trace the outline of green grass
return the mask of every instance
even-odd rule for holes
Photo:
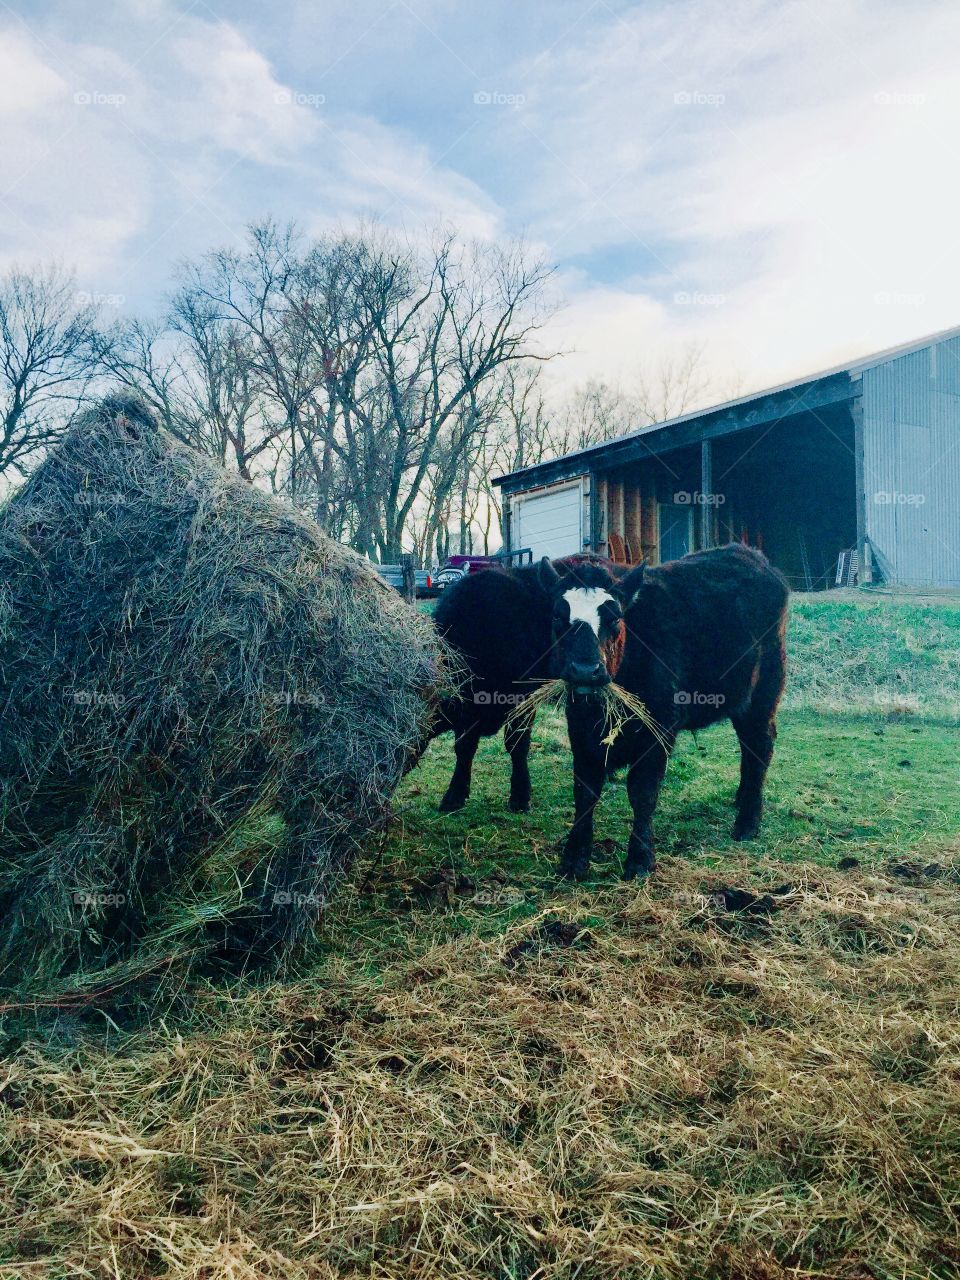
[[[660,857],[741,878],[755,874],[773,886],[813,863],[834,868],[844,858],[887,869],[901,864],[956,861],[960,851],[960,732],[954,726],[785,711],[766,793],[766,810],[760,839],[743,845],[731,840],[739,750],[731,727],[723,723],[697,736],[682,735],[670,764],[654,823]],[[363,860],[318,937],[315,963],[343,953],[362,954],[371,974],[464,932],[487,938],[502,933],[518,920],[559,905],[573,891],[555,876],[557,858],[572,815],[570,762],[561,715],[551,711],[540,716],[530,760],[534,797],[530,814],[514,815],[506,807],[510,765],[499,739],[484,740],[476,757],[472,797],[460,813],[441,816],[436,808],[454,766],[450,737],[433,742],[419,769],[408,777],[395,802],[395,819],[381,849]],[[594,888],[618,881],[631,813],[622,780],[610,782],[596,813]]]
[[[671,761],[654,824],[660,857],[677,857],[712,870],[731,860],[782,879],[785,864],[816,863],[834,867],[842,858],[855,858],[866,866],[951,858],[960,848],[960,732],[953,726],[787,711],[780,716],[780,736],[768,781],[763,829],[758,840],[738,845],[731,837],[740,754],[732,728],[723,723],[697,735],[682,734]],[[482,741],[475,763],[473,792],[465,809],[443,816],[436,809],[454,767],[451,738],[436,740],[397,796],[394,821],[383,847],[357,870],[366,894],[349,913],[374,953],[395,945],[410,931],[409,915],[396,913],[400,899],[419,908],[447,907],[432,923],[444,934],[461,927],[500,931],[515,917],[533,912],[565,889],[555,879],[555,863],[572,815],[570,763],[561,716],[550,712],[540,715],[530,759],[534,798],[530,814],[514,815],[506,808],[510,764],[498,738]],[[629,830],[630,809],[622,779],[609,782],[596,814],[594,882],[598,885],[618,879]]]
[[[860,711],[868,714],[893,710],[922,714],[927,719],[956,724],[960,719],[960,598],[946,595],[927,597],[901,596],[869,592],[842,591],[793,596],[789,635],[790,669],[786,705],[826,711]]]
[[[952,727],[901,722],[869,722],[858,716],[819,716],[811,712],[784,712],[768,782],[763,830],[759,839],[742,847],[730,839],[740,754],[731,726],[722,723],[697,735],[682,734],[670,764],[654,824],[662,853],[700,859],[746,850],[757,861],[810,859],[829,864],[846,855],[867,859],[896,856],[945,842],[960,832],[960,733]],[[450,739],[435,741],[417,773],[410,776],[397,799],[402,821],[388,847],[405,860],[459,859],[474,869],[501,867],[517,874],[527,867],[548,868],[550,853],[562,839],[572,814],[570,761],[559,716],[541,717],[530,759],[535,800],[530,815],[512,815],[506,808],[510,764],[498,739],[485,740],[478,751],[473,792],[465,809],[451,816],[434,811],[454,766]],[[625,844],[631,813],[622,779],[609,783],[597,812],[596,841]],[[599,875],[616,870],[616,857],[599,855]]]

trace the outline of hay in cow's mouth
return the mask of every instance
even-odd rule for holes
[[[589,695],[604,707],[604,728],[603,745],[609,749],[619,736],[627,722],[633,719],[639,720],[665,751],[669,751],[669,744],[663,729],[641,699],[618,683],[612,681],[604,685],[589,689]],[[565,694],[581,696],[579,689],[569,689],[566,681],[558,678],[540,685],[512,710],[506,721],[508,727],[530,727],[539,708],[559,701]]]
[[[513,707],[505,721],[505,728],[525,729],[531,726],[537,711],[541,707],[552,703],[559,702],[566,690],[566,682],[558,678],[539,685],[527,696]]]
[[[669,752],[670,745],[662,727],[652,715],[644,702],[634,694],[616,682],[611,682],[603,687],[607,731],[603,740],[606,746],[611,746],[619,735],[625,723],[634,718],[640,721],[658,742],[665,752]]]

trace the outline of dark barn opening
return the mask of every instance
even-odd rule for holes
[[[855,545],[857,535],[854,424],[847,405],[834,405],[713,441],[713,489],[717,497],[717,532],[719,541],[743,540],[761,548],[797,589],[824,589],[835,577],[839,551]]]
[[[854,422],[848,407],[840,403],[713,438],[709,474],[705,476],[702,443],[692,444],[596,472],[596,541],[617,559],[660,563],[704,547],[738,540],[763,549],[796,589],[823,589],[834,581],[839,553],[856,543]]]

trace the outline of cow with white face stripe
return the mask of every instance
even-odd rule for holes
[[[611,584],[608,575],[602,572],[605,585],[587,585],[565,586],[554,592],[553,621],[555,640],[555,664],[561,677],[567,680],[573,692],[582,696],[591,695],[608,683],[616,673],[622,654],[624,634],[623,612],[620,598],[606,587]],[[548,560],[544,560],[542,570],[546,581],[556,572]],[[583,575],[582,571],[573,581],[581,582]],[[592,576],[600,576],[594,568]]]
[[[518,705],[553,674],[552,583],[537,564],[514,568],[490,568],[468,576],[445,590],[434,615],[438,632],[457,654],[468,677],[456,695],[442,702],[431,736],[453,731],[455,742],[456,767],[440,806],[442,813],[462,809],[470,796],[473,759],[481,739],[504,731],[504,745],[512,763],[508,807],[517,813],[528,810],[532,798],[528,764],[533,716],[512,717]],[[611,563],[593,555],[576,555],[556,562],[560,571],[589,562],[605,564],[610,575],[618,572]],[[591,610],[593,605],[576,599],[574,608]]]
[[[623,873],[627,878],[649,873],[655,865],[652,819],[673,742],[682,729],[696,730],[722,719],[730,719],[740,740],[741,766],[734,839],[751,839],[759,831],[763,786],[776,735],[776,712],[785,682],[785,632],[788,589],[784,579],[758,551],[737,544],[691,555],[645,572],[643,565],[626,573],[608,564],[555,565],[545,558],[540,565],[540,586],[552,602],[551,673],[567,682],[567,719],[574,764],[575,819],[566,843],[560,871],[580,880],[589,874],[594,810],[608,772],[626,767],[633,822]],[[602,692],[613,679],[644,704],[659,730],[655,734],[637,718],[628,719],[611,739]]]

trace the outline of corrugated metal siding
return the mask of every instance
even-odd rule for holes
[[[862,376],[864,421],[864,480],[867,534],[884,559],[896,582],[910,586],[960,586],[960,337],[865,370]]]

